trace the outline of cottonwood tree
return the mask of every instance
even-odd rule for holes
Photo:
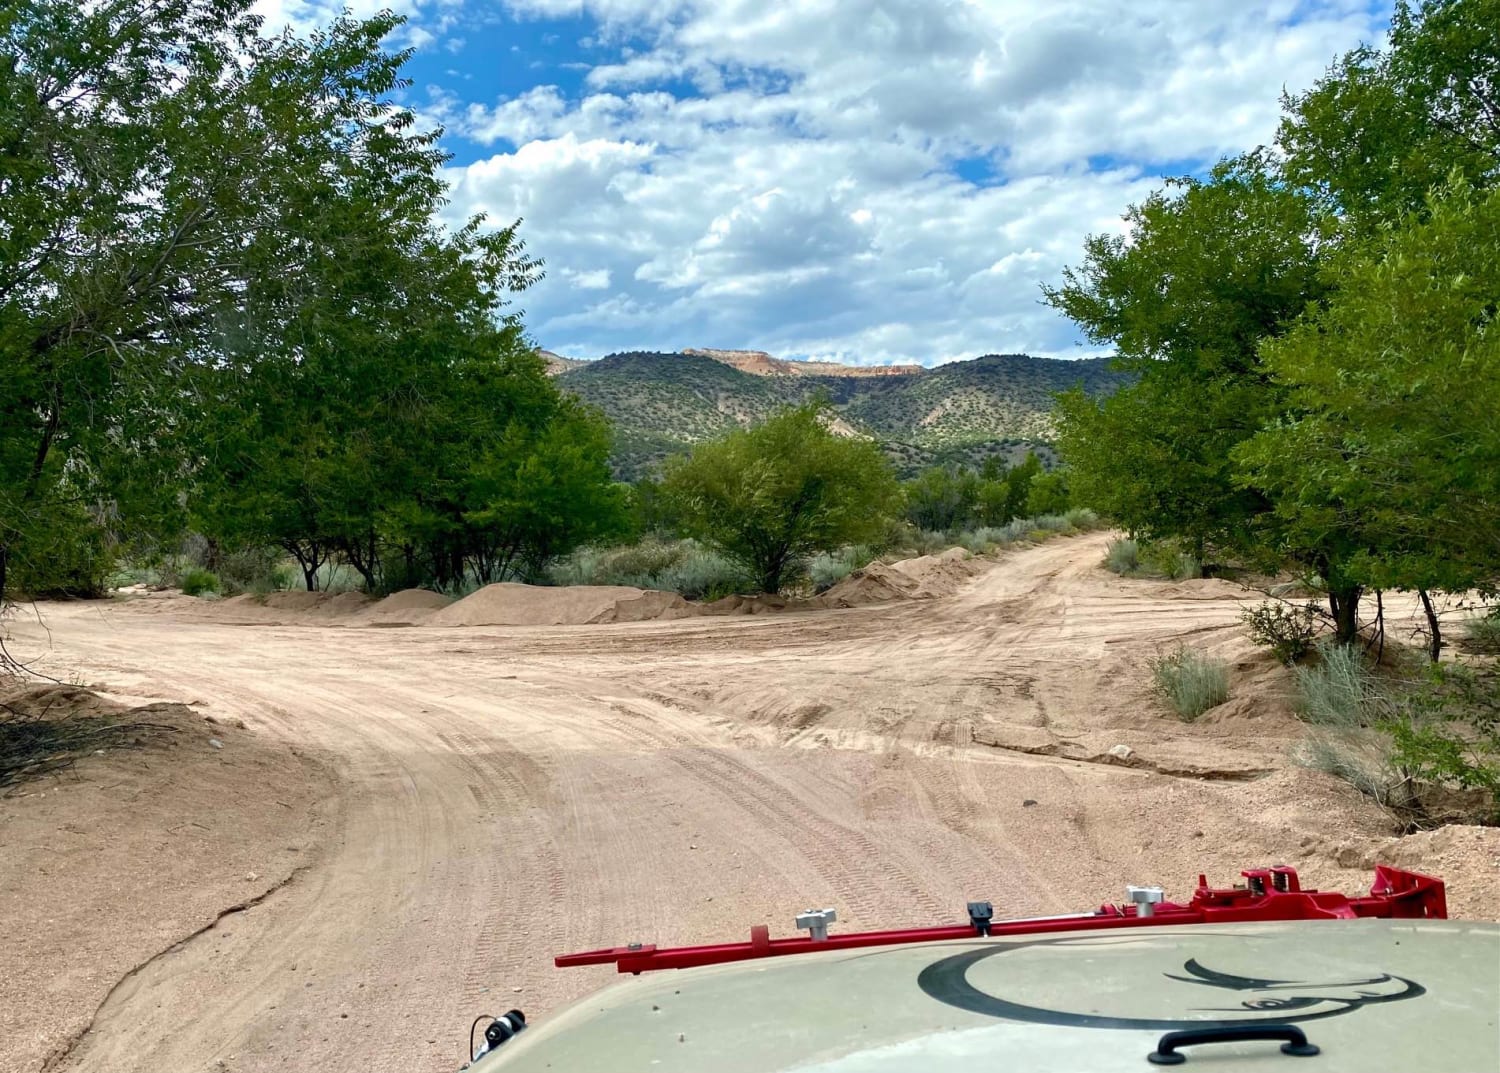
[[[407,578],[448,583],[537,563],[615,525],[621,497],[607,473],[608,438],[598,417],[565,400],[549,381],[506,298],[538,277],[512,227],[489,230],[476,218],[452,230],[433,223],[446,196],[436,132],[422,132],[394,99],[406,55],[380,45],[400,21],[387,13],[365,21],[344,17],[310,36],[262,36],[249,0],[23,0],[0,9],[0,498],[0,594],[11,589],[10,564],[35,565],[89,559],[71,574],[98,573],[101,517],[115,530],[135,519],[170,535],[190,521],[216,544],[275,544],[297,558],[310,588],[330,557],[351,564],[374,589],[393,549]]]
[[[110,499],[120,490],[102,486],[103,473],[128,463],[137,487],[175,499],[184,461],[171,453],[193,413],[191,369],[217,369],[230,339],[263,337],[293,320],[305,299],[304,270],[318,258],[355,263],[391,226],[423,217],[441,190],[434,136],[411,131],[412,115],[389,104],[404,55],[384,52],[379,42],[397,23],[389,14],[365,21],[343,18],[308,38],[261,36],[248,0],[104,0],[90,4],[21,0],[0,9],[0,404],[0,575],[68,505]],[[364,211],[341,211],[345,231],[320,226],[320,214],[355,205]]]
[[[1046,295],[1097,342],[1111,343],[1138,381],[1101,404],[1074,393],[1063,400],[1060,445],[1082,497],[1144,535],[1184,538],[1196,554],[1215,546],[1267,567],[1291,566],[1316,576],[1327,589],[1338,640],[1353,641],[1365,587],[1453,588],[1481,579],[1475,545],[1444,541],[1414,520],[1445,495],[1447,518],[1488,516],[1470,468],[1483,437],[1472,422],[1459,432],[1439,397],[1465,376],[1493,383],[1494,368],[1472,357],[1494,309],[1458,295],[1496,293],[1475,261],[1467,269],[1444,263],[1436,247],[1436,231],[1394,240],[1437,210],[1428,192],[1449,179],[1481,192],[1500,179],[1500,0],[1431,0],[1397,8],[1388,49],[1353,50],[1308,93],[1288,99],[1276,147],[1219,165],[1205,181],[1179,181],[1130,211],[1131,238],[1090,238],[1083,263]],[[1487,249],[1477,201],[1468,235],[1476,257]],[[1385,479],[1359,468],[1376,456],[1395,467]],[[1444,347],[1469,355],[1460,366],[1443,357]],[[1442,217],[1447,234],[1465,232],[1452,216]],[[1398,465],[1398,441],[1417,454]],[[1375,490],[1384,479],[1391,496],[1381,501]]]
[[[736,430],[667,462],[663,483],[682,532],[701,540],[747,568],[763,592],[776,593],[812,553],[845,545],[877,541],[886,531],[901,502],[899,486],[881,449],[871,440],[836,435],[827,428],[827,402],[817,401],[783,412],[750,429]]]
[[[1245,549],[1253,544],[1253,522],[1268,506],[1262,494],[1236,484],[1229,451],[1281,410],[1281,393],[1259,360],[1261,340],[1283,332],[1324,288],[1318,277],[1317,214],[1311,199],[1276,182],[1259,156],[1223,162],[1204,180],[1179,180],[1126,213],[1131,237],[1099,235],[1088,240],[1082,265],[1066,270],[1062,285],[1045,289],[1047,301],[1078,323],[1093,342],[1115,346],[1118,366],[1135,374],[1135,381],[1102,401],[1075,390],[1060,400],[1059,448],[1070,466],[1077,500],[1096,505],[1133,531],[1150,537],[1181,537],[1200,560],[1213,548]]]
[[[1287,413],[1234,451],[1242,481],[1270,497],[1284,537],[1295,547],[1322,541],[1335,532],[1354,549],[1341,568],[1366,587],[1418,591],[1428,616],[1430,657],[1436,661],[1442,646],[1440,626],[1428,593],[1490,590],[1500,585],[1500,332],[1495,319],[1500,286],[1500,190],[1479,195],[1457,175],[1423,207],[1367,242],[1349,243],[1324,268],[1331,296],[1291,331],[1261,348],[1267,367],[1290,390]]]

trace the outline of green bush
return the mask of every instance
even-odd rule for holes
[[[1427,665],[1402,696],[1396,716],[1382,724],[1392,739],[1394,768],[1405,786],[1416,786],[1419,811],[1427,811],[1422,798],[1423,786],[1455,787],[1471,793],[1470,814],[1458,818],[1491,824],[1500,818],[1500,678],[1492,669],[1479,670],[1459,664]]]
[[[23,530],[10,552],[6,583],[7,591],[34,597],[67,596],[93,598],[105,595],[115,565],[115,558],[108,534],[85,509],[75,506],[58,506],[46,511],[45,520]]]
[[[854,571],[868,564],[874,557],[874,551],[867,545],[850,545],[837,552],[821,552],[809,561],[808,573],[817,594],[825,591]]]
[[[647,539],[637,544],[605,549],[583,548],[553,563],[547,571],[546,579],[556,585],[620,585],[676,592],[688,599],[713,599],[747,589],[752,586],[744,569],[729,559],[691,540],[669,541]]]
[[[250,546],[222,550],[217,557],[217,572],[223,584],[222,592],[231,593],[248,591],[261,594],[291,588],[298,578],[297,572],[285,562],[286,556],[282,549],[266,546]]]
[[[1248,628],[1250,639],[1256,644],[1270,648],[1281,663],[1295,664],[1312,651],[1318,621],[1315,610],[1309,605],[1294,606],[1274,601],[1266,601],[1254,607],[1242,610],[1240,619]]]
[[[1297,712],[1305,720],[1319,726],[1344,728],[1373,726],[1394,713],[1393,702],[1366,666],[1360,653],[1348,646],[1326,644],[1319,647],[1320,659],[1314,665],[1295,667],[1298,698]]]
[[[1149,542],[1140,551],[1141,564],[1140,573],[1150,576],[1159,576],[1171,580],[1195,579],[1202,577],[1202,566],[1195,557],[1170,542]]]
[[[1136,540],[1128,538],[1119,538],[1110,541],[1106,548],[1105,564],[1107,569],[1122,576],[1135,574],[1140,568],[1139,545]]]
[[[1300,715],[1314,726],[1299,758],[1306,765],[1339,777],[1377,801],[1405,823],[1420,824],[1439,817],[1492,823],[1500,812],[1500,683],[1463,666],[1427,666],[1417,675],[1381,677],[1371,672],[1358,651],[1348,646],[1323,645],[1319,664],[1296,667]],[[1452,788],[1470,793],[1466,804],[1434,806],[1433,801]]]
[[[214,573],[200,567],[191,567],[184,571],[181,577],[181,589],[186,596],[200,596],[206,593],[218,594],[221,587],[220,578]]]
[[[1225,702],[1229,696],[1229,673],[1227,663],[1220,659],[1204,655],[1183,647],[1170,654],[1154,660],[1150,663],[1154,689],[1183,720],[1191,721],[1209,709]]]
[[[297,586],[300,580],[300,574],[294,567],[285,563],[278,563],[267,571],[256,575],[244,586],[244,590],[259,595],[266,595],[273,592],[289,590]]]
[[[902,492],[884,455],[873,441],[838,436],[827,428],[828,404],[822,400],[780,412],[752,429],[733,431],[718,439],[696,445],[689,455],[668,460],[662,486],[682,532],[702,541],[752,574],[757,591],[773,593],[804,573],[807,561],[817,552],[849,544],[879,541],[890,529],[890,520],[901,506]]]
[[[1486,615],[1469,618],[1464,624],[1465,633],[1464,647],[1470,651],[1493,655],[1500,654],[1500,609]]]

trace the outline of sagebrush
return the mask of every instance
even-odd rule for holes
[[[1191,721],[1209,709],[1225,702],[1229,697],[1229,668],[1224,660],[1181,647],[1171,653],[1153,660],[1150,664],[1155,692],[1183,719]]]

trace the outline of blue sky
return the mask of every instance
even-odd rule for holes
[[[1218,157],[1266,142],[1276,130],[1279,94],[1308,87],[1341,52],[1381,37],[1390,9],[1364,0],[1049,0],[393,0],[409,21],[392,43],[414,46],[408,100],[424,122],[446,128],[453,221],[481,211],[502,225],[520,217],[529,251],[546,262],[546,278],[519,300],[531,335],[544,347],[580,358],[626,349],[754,348],[785,356],[875,364],[914,361],[930,364],[993,352],[1083,356],[1077,330],[1040,302],[1039,288],[1077,260],[1086,234],[1121,229],[1120,214],[1170,175],[1201,171]],[[308,27],[337,10],[322,0],[257,0],[270,25]],[[373,11],[380,0],[355,0],[355,13]]]

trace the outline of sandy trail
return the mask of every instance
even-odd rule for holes
[[[1164,716],[1146,694],[1144,660],[1181,639],[1236,660],[1236,690],[1244,696],[1279,678],[1239,635],[1239,593],[1223,583],[1125,582],[1098,571],[1104,536],[1057,541],[1009,556],[952,598],[798,615],[559,628],[382,629],[220,625],[126,604],[53,607],[48,667],[107,682],[131,694],[205,703],[201,709],[322,757],[338,775],[330,836],[311,865],[261,903],[148,964],[114,990],[61,1068],[104,1071],[303,1070],[439,1071],[457,1068],[471,1017],[519,1005],[534,1017],[613,978],[608,970],[553,970],[552,954],[634,940],[674,943],[739,938],[760,921],[785,934],[797,909],[836,905],[842,927],[896,926],[960,920],[966,899],[991,896],[1004,916],[1074,910],[1121,897],[1125,883],[1155,881],[1182,895],[1200,869],[1229,881],[1241,866],[1290,859],[1312,884],[1358,888],[1367,862],[1333,852],[1338,839],[1379,840],[1382,818],[1339,784],[1289,766],[1285,752],[1299,729],[1273,696],[1191,727]],[[1097,762],[1117,743],[1132,747],[1134,768]],[[44,636],[21,626],[18,648],[43,649]]]

